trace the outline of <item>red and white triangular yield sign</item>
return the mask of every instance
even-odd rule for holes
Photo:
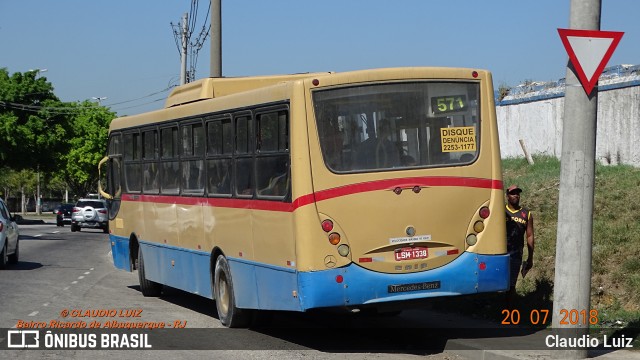
[[[572,63],[578,77],[588,96],[596,85],[601,74],[621,39],[624,33],[622,32],[590,30],[564,29],[558,29],[559,35]]]

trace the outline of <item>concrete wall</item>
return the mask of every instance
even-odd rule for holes
[[[533,155],[543,154],[561,158],[564,108],[564,96],[556,94],[545,96],[535,95],[513,99],[506,98],[502,102],[498,102],[496,108],[501,146],[502,158],[525,156],[518,140],[523,139],[529,153]],[[640,84],[633,82],[609,87],[609,90],[600,90],[598,96],[598,115],[596,149],[596,160],[606,164],[626,164],[640,167]]]

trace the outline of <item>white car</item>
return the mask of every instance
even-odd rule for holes
[[[14,218],[10,213],[3,200],[0,198],[0,269],[6,268],[7,263],[11,264],[15,264],[18,262],[19,250],[19,230]]]
[[[104,233],[108,233],[109,230],[108,225],[108,210],[106,201],[102,199],[79,199],[73,209],[71,219],[71,232],[80,231],[81,228],[97,228],[102,229]]]

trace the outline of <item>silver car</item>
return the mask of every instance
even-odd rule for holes
[[[79,231],[83,228],[97,228],[102,229],[104,233],[108,233],[109,230],[108,225],[108,210],[106,201],[102,199],[79,199],[73,209],[71,219],[71,232]]]
[[[6,268],[7,263],[11,264],[15,264],[18,262],[19,250],[19,230],[14,218],[10,213],[3,200],[0,198],[0,269]]]

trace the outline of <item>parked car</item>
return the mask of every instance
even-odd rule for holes
[[[71,227],[71,232],[79,231],[83,228],[100,228],[107,234],[109,230],[108,225],[108,210],[106,201],[102,199],[80,199],[73,208],[72,212]]]
[[[62,204],[56,207],[53,212],[56,216],[56,223],[58,227],[62,227],[66,224],[71,224],[72,220],[72,213],[74,204],[70,203],[65,203],[67,204]]]
[[[8,263],[11,264],[15,264],[18,262],[19,250],[19,230],[14,217],[10,213],[6,205],[2,199],[0,199],[0,269],[4,269]]]

